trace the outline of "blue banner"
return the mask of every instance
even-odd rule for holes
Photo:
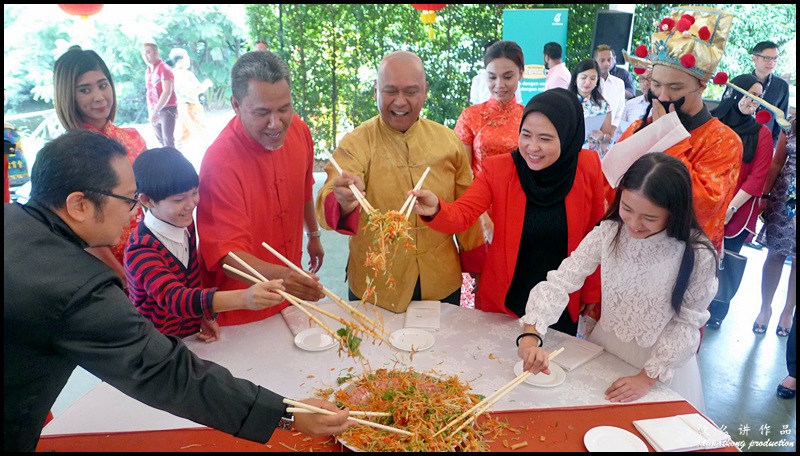
[[[528,10],[504,10],[503,39],[517,42],[522,49],[525,59],[525,69],[523,78],[520,83],[523,106],[534,96],[544,91],[545,79],[545,69],[543,55],[544,46],[549,42],[558,42],[564,51],[563,60],[566,61],[567,41],[568,9],[530,9]]]

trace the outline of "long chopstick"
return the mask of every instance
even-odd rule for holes
[[[303,312],[327,332],[336,340],[342,340],[342,337],[340,336],[323,322],[307,310],[295,300],[295,297],[281,290],[274,290],[281,296]],[[229,252],[228,255],[257,276],[262,281],[268,281],[266,278],[251,266],[232,252]],[[237,274],[242,275],[242,272],[224,263],[223,268]],[[253,280],[252,276],[248,279]]]
[[[365,211],[370,212],[375,210],[372,206],[367,200],[365,196],[361,194],[360,190],[353,184],[350,184],[349,187],[353,193],[359,203]],[[341,175],[343,175],[343,171],[332,155],[329,160]]]
[[[356,309],[351,306],[345,301],[323,285],[323,293],[345,310],[359,320],[364,329],[371,332],[376,335],[379,340],[389,343],[383,338],[377,334],[386,332],[382,325],[378,325],[368,317]],[[294,271],[308,278],[312,277],[305,271],[293,263],[266,242],[262,242],[262,246],[269,251],[286,265]],[[373,327],[369,328],[367,324]]]
[[[443,428],[438,431],[433,437],[437,436],[464,418],[476,412],[474,417],[476,417],[486,409],[486,405],[490,403],[493,404],[496,399],[498,400],[527,378],[531,373],[529,370],[521,374],[517,377],[500,388],[495,392],[468,410],[458,417],[454,419]],[[562,347],[548,354],[548,359],[551,360],[565,350]],[[458,431],[471,421],[471,419],[465,422],[462,426],[457,429],[454,433]]]
[[[417,197],[411,194],[406,200],[401,208],[399,212],[405,214],[407,209],[408,214],[405,215],[407,219],[410,215],[411,211],[416,201]],[[421,187],[423,182],[427,176],[430,170],[428,166],[418,182],[414,188],[414,190],[419,190]]]
[[[352,420],[364,425],[373,427],[400,434],[411,436],[414,434],[408,431],[360,419],[356,418],[349,418]],[[283,404],[291,405],[319,413],[329,415],[335,415],[336,413],[331,411],[313,406],[300,402],[291,400],[287,398],[283,398]]]
[[[356,411],[350,411],[349,415],[353,416],[376,417],[387,417],[392,415],[387,412],[378,412]],[[289,407],[286,409],[288,413],[289,412],[297,414],[308,413],[318,413],[318,412],[304,408],[296,407]]]

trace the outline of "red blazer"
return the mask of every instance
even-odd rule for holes
[[[439,231],[453,233],[462,231],[474,223],[491,205],[493,213],[494,234],[480,280],[478,294],[482,311],[504,313],[517,317],[505,305],[505,298],[514,274],[523,226],[526,201],[511,154],[503,154],[486,159],[484,169],[460,198],[449,204],[440,198],[441,211],[431,220],[424,220],[428,225]],[[603,178],[600,159],[596,151],[581,150],[574,183],[565,200],[568,235],[568,251],[570,255],[604,215]],[[577,321],[581,301],[588,303],[599,303],[601,297],[599,270],[587,278],[582,289],[571,294],[568,309],[573,321]]]

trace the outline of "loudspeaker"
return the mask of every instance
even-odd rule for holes
[[[631,53],[629,47],[632,33],[633,17],[633,13],[619,11],[601,10],[597,12],[592,45],[592,53],[596,46],[601,44],[605,44],[611,47],[614,51],[617,65],[625,66],[625,62],[622,52],[624,50],[630,54]]]

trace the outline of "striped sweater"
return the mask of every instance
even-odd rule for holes
[[[159,331],[165,334],[185,337],[199,332],[201,318],[211,319],[215,317],[212,306],[213,295],[217,288],[202,288],[200,278],[196,244],[196,231],[193,223],[189,228],[189,268],[184,267],[180,262],[142,222],[131,235],[125,250],[124,265],[128,286],[129,297],[140,313],[149,319]]]

